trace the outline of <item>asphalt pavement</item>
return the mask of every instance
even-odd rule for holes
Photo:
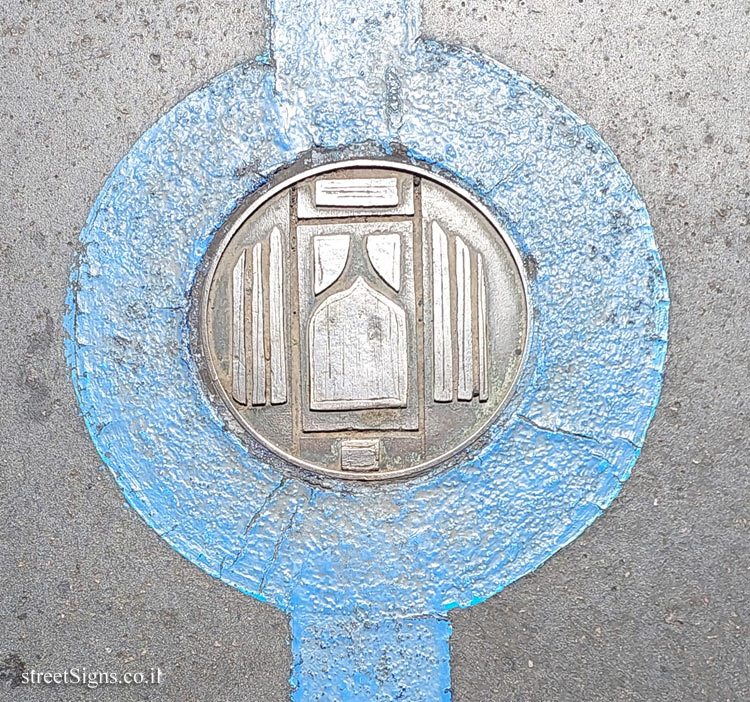
[[[615,504],[577,540],[536,571],[481,605],[452,613],[452,681],[455,701],[750,700],[750,652],[747,641],[750,612],[750,496],[748,399],[750,395],[750,170],[750,4],[736,0],[698,1],[424,0],[424,36],[476,48],[535,79],[590,123],[615,150],[649,208],[671,291],[670,341],[664,390],[641,457]],[[140,134],[174,104],[215,75],[265,50],[266,6],[253,0],[86,0],[76,3],[9,0],[0,10],[0,214],[0,341],[0,617],[0,691],[17,700],[283,701],[289,697],[289,624],[282,612],[222,585],[177,555],[127,505],[94,449],[81,419],[63,354],[65,292],[80,230],[106,177]],[[163,672],[160,685],[87,689],[57,685],[18,685],[22,671],[74,669]]]

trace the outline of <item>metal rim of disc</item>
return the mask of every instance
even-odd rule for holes
[[[310,168],[287,167],[270,180],[273,185],[262,192],[250,195],[227,220],[206,252],[203,267],[194,290],[192,307],[198,310],[189,316],[197,326],[198,354],[193,349],[193,358],[214,405],[223,417],[227,415],[255,440],[286,463],[313,473],[350,481],[378,482],[415,476],[447,462],[477,442],[502,416],[515,392],[527,361],[532,333],[532,312],[527,278],[522,259],[514,242],[498,218],[483,202],[452,180],[408,161],[384,159],[352,159],[336,160]],[[500,238],[508,252],[520,281],[520,299],[522,303],[524,331],[520,341],[521,353],[505,392],[498,401],[495,409],[483,423],[460,442],[437,457],[401,469],[360,472],[351,472],[330,468],[299,458],[282,449],[257,431],[237,410],[219,378],[214,366],[209,336],[208,309],[212,283],[223,254],[234,236],[248,219],[275,196],[298,183],[325,173],[351,168],[384,169],[406,172],[434,182],[446,188],[481,214]]]

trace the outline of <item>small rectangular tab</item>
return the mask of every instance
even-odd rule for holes
[[[315,205],[321,207],[396,207],[399,202],[397,180],[394,176],[387,178],[366,178],[318,179],[315,184]]]
[[[390,172],[386,175],[376,169],[371,169],[362,173],[361,177],[323,176],[300,184],[298,188],[298,219],[341,218],[352,218],[370,216],[409,217],[414,214],[414,179],[411,174]]]
[[[380,440],[376,439],[363,439],[361,440],[342,440],[340,449],[341,465],[342,470],[363,472],[368,471],[378,470],[380,459]]]

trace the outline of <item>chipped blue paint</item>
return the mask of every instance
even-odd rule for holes
[[[84,419],[98,449],[130,504],[173,548],[213,576],[288,612],[293,620],[293,699],[449,699],[447,610],[479,603],[536,567],[577,536],[612,502],[637,458],[658,399],[667,338],[668,290],[645,207],[614,155],[589,126],[529,80],[481,54],[419,40],[418,0],[273,0],[269,54],[230,70],[186,98],[143,135],[107,180],[81,235],[83,251],[71,277],[66,350]],[[283,167],[304,157],[312,164],[334,159],[343,147],[348,155],[375,157],[391,154],[446,174],[475,192],[504,221],[527,264],[534,321],[528,362],[510,407],[488,433],[489,440],[444,471],[377,487],[302,479],[263,450],[249,450],[228,431],[199,383],[190,349],[189,309],[195,276],[210,240],[231,211]]]
[[[391,702],[395,700],[427,700],[441,702],[450,700],[450,674],[448,640],[450,636],[450,624],[446,617],[391,617],[381,614],[374,618],[330,615],[326,617],[304,609],[292,617],[293,656],[292,697],[293,702],[308,702],[312,700],[355,700],[359,702]],[[353,659],[357,664],[346,666],[341,663]]]

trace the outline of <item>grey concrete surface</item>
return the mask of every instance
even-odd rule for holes
[[[664,392],[640,462],[612,508],[586,533],[536,572],[480,606],[451,614],[454,700],[749,700],[750,532],[748,404],[750,393],[750,265],[746,257],[750,240],[750,126],[750,6],[746,1],[643,0],[424,0],[424,33],[431,38],[474,46],[532,77],[589,121],[615,149],[649,206],[672,292],[671,338]],[[263,50],[266,8],[257,0],[88,0],[79,3],[36,0],[7,0],[0,9],[0,213],[0,340],[0,693],[18,700],[280,701],[288,699],[289,629],[284,615],[213,580],[173,552],[127,506],[89,441],[68,378],[62,351],[64,296],[77,235],[106,176],[138,136],[162,113],[213,75]],[[166,680],[157,688],[16,687],[20,669],[60,670],[75,666],[119,672],[162,668]]]

